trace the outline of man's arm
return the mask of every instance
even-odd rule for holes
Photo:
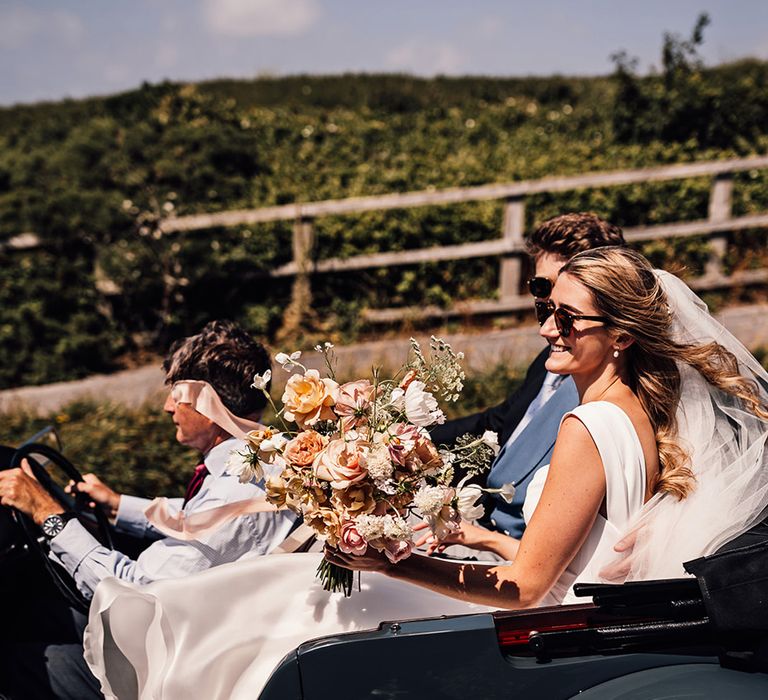
[[[81,592],[89,598],[100,581],[110,576],[141,585],[164,579],[181,578],[248,555],[267,554],[288,535],[296,517],[287,511],[254,514],[235,518],[198,540],[182,541],[167,537],[153,543],[134,560],[122,553],[105,548],[77,521],[69,521],[61,533],[51,540],[51,556],[63,565],[72,576]]]
[[[452,444],[459,437],[467,433],[479,436],[488,429],[498,433],[499,439],[503,440],[502,436],[511,434],[540,388],[546,373],[544,366],[550,350],[546,348],[535,359],[528,368],[524,382],[506,400],[496,406],[468,416],[448,421],[442,425],[433,426],[430,430],[431,437],[436,444]]]

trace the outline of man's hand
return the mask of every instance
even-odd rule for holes
[[[638,528],[631,531],[614,545],[614,550],[618,555],[616,559],[602,568],[598,573],[599,578],[607,581],[617,583],[623,583],[630,572],[635,562],[634,549],[638,534]]]
[[[78,492],[82,493],[88,496],[90,500],[89,505],[93,508],[98,505],[103,509],[109,518],[113,520],[116,518],[121,496],[103,482],[95,475],[91,473],[87,473],[83,475],[83,481],[77,483],[70,481],[66,488],[67,493],[74,494]]]
[[[0,471],[0,504],[14,508],[31,517],[40,526],[49,515],[62,513],[66,510],[44,489],[34,477],[27,462],[23,459],[22,468]]]

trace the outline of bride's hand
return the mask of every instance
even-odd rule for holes
[[[370,571],[384,573],[391,565],[384,552],[378,552],[370,545],[364,555],[357,555],[347,554],[326,545],[324,552],[325,559],[331,563],[350,570],[357,571]]]
[[[430,555],[443,552],[448,545],[459,544],[474,549],[483,550],[487,548],[488,531],[484,528],[462,520],[458,529],[451,532],[440,541],[429,531],[413,543],[416,548],[427,544],[426,554]],[[428,525],[424,522],[412,528],[415,532],[427,529]]]

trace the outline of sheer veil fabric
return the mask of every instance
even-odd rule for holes
[[[768,511],[768,456],[765,449],[768,436],[768,423],[754,415],[738,400],[713,387],[693,368],[681,364],[681,398],[677,412],[679,442],[689,453],[696,482],[693,491],[682,501],[668,494],[658,494],[648,501],[626,533],[635,540],[627,580],[643,580],[684,576],[683,562],[711,553],[760,521]],[[747,349],[709,313],[706,306],[681,280],[664,271],[655,271],[665,290],[673,319],[673,337],[677,342],[703,344],[715,341],[736,356],[741,375],[755,384],[762,404],[768,403],[768,374]]]

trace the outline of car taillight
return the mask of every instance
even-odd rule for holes
[[[527,651],[531,634],[535,632],[562,632],[574,630],[585,629],[598,622],[594,617],[601,616],[598,608],[591,604],[562,606],[522,611],[498,611],[493,614],[497,637],[502,652],[513,654]]]

